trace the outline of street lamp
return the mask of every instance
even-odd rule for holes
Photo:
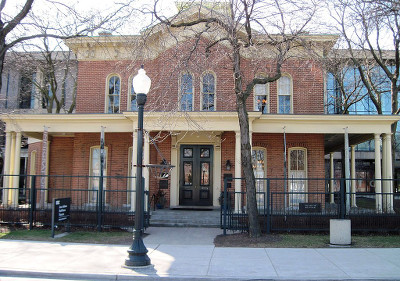
[[[132,81],[132,85],[136,94],[136,98],[138,110],[137,156],[136,188],[135,225],[134,223],[133,242],[128,251],[129,256],[125,261],[125,266],[145,266],[150,264],[150,259],[147,255],[147,250],[142,240],[144,205],[144,189],[142,177],[142,172],[143,164],[142,166],[143,144],[143,111],[146,101],[147,93],[149,92],[151,84],[151,79],[147,76],[142,64],[137,74]]]

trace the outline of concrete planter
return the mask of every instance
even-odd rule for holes
[[[330,244],[332,245],[343,246],[347,246],[351,245],[351,220],[347,219],[331,219],[330,222]]]

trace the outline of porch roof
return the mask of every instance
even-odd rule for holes
[[[400,116],[394,115],[304,115],[292,114],[288,115],[274,114],[262,114],[258,112],[249,112],[250,131],[254,133],[294,133],[325,134],[325,153],[339,150],[343,145],[344,128],[348,128],[350,144],[357,144],[372,138],[374,134],[391,134],[391,125],[400,120]],[[100,132],[103,125],[105,132],[133,132],[137,125],[137,112],[125,112],[117,114],[5,114],[0,117],[6,124],[6,131],[22,132],[25,136],[41,139],[45,125],[50,135],[71,135],[75,133],[92,132]],[[145,112],[144,121],[144,128],[149,131],[193,131],[197,132],[206,131],[211,132],[240,131],[237,112]]]

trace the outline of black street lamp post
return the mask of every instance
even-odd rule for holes
[[[143,149],[143,116],[144,106],[146,102],[147,93],[149,92],[151,84],[151,80],[146,74],[142,66],[137,75],[133,78],[132,85],[136,93],[136,98],[138,110],[137,156],[136,188],[135,225],[134,223],[133,242],[128,251],[129,256],[125,261],[125,266],[146,266],[150,264],[150,259],[147,255],[148,251],[145,246],[142,239],[143,227],[144,201],[144,187],[142,177],[142,171],[143,167],[142,163]]]

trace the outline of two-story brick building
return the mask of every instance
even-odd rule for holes
[[[187,47],[194,40],[176,35],[177,41],[169,39],[170,34],[156,33],[147,37],[146,45],[142,45],[142,36],[112,36],[86,37],[67,40],[67,44],[77,56],[78,70],[76,113],[71,115],[19,114],[3,116],[6,125],[6,167],[5,174],[18,172],[12,167],[19,154],[18,148],[22,135],[39,139],[43,137],[45,127],[48,133],[46,171],[51,175],[82,175],[97,176],[100,172],[100,131],[105,130],[105,176],[134,176],[137,116],[134,90],[132,86],[132,78],[142,64],[152,81],[152,85],[145,108],[144,125],[146,132],[144,146],[144,164],[159,164],[163,157],[175,167],[171,173],[166,194],[166,205],[170,207],[187,206],[218,206],[224,175],[229,174],[239,179],[242,175],[240,145],[240,132],[235,102],[233,77],[229,58],[223,50],[226,46],[206,56],[201,46],[195,51]],[[304,48],[285,61],[282,67],[282,77],[277,81],[263,85],[256,85],[252,96],[247,99],[253,156],[253,165],[257,177],[283,178],[286,173],[288,178],[325,178],[324,155],[343,149],[345,129],[348,129],[350,146],[375,137],[376,143],[383,137],[383,152],[382,159],[384,167],[391,167],[391,124],[399,119],[392,116],[356,116],[326,115],[324,111],[325,95],[325,72]],[[244,75],[250,78],[264,74],[274,66],[274,60],[266,53],[264,57],[243,52],[242,63]],[[330,35],[308,35],[303,37],[321,52],[332,47],[338,37]],[[87,181],[74,181],[73,189],[87,189],[88,193],[81,193],[81,202],[93,203],[97,199],[88,192],[99,188],[99,181],[91,178]],[[38,142],[29,146],[30,161],[28,169],[30,174],[38,174],[40,170],[42,143]],[[326,187],[303,181],[288,183],[286,192],[324,192]],[[129,181],[116,185],[106,178],[105,189],[134,190],[134,184]],[[145,186],[150,189],[150,194],[156,193],[160,185],[145,169]],[[391,178],[390,170],[376,167],[376,178]],[[132,207],[132,197],[129,193],[125,198],[118,198],[122,203]],[[9,204],[14,204],[15,198],[9,194],[3,195]],[[291,202],[307,202],[307,196],[300,196]],[[239,181],[233,183],[235,190],[239,191],[241,187]],[[383,192],[389,192],[391,186],[383,186]],[[257,187],[260,192],[266,189],[265,184]],[[287,174],[284,165],[285,151],[287,159]],[[380,160],[381,156],[378,148],[375,158]],[[49,182],[49,191],[56,187]],[[107,200],[110,204],[114,200],[109,195]],[[157,145],[159,153],[153,143]]]

